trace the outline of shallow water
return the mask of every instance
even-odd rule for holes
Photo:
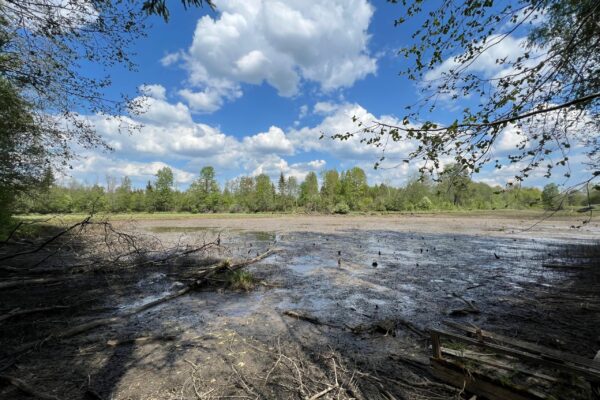
[[[400,315],[411,318],[425,326],[439,324],[451,310],[464,306],[455,294],[465,295],[483,309],[496,309],[504,296],[513,296],[531,284],[549,287],[559,285],[564,277],[563,272],[542,268],[542,262],[549,259],[556,261],[558,252],[566,242],[558,240],[521,239],[440,234],[417,234],[408,232],[351,230],[345,233],[327,234],[305,232],[282,234],[237,230],[219,231],[201,228],[160,227],[159,236],[180,233],[220,234],[223,244],[232,258],[251,257],[273,247],[281,249],[279,253],[251,267],[251,271],[261,279],[277,282],[279,289],[259,289],[249,294],[238,294],[227,292],[221,295],[228,300],[202,310],[205,316],[238,318],[266,310],[300,309],[330,322],[359,323],[374,317],[383,318]],[[145,278],[140,284],[146,286],[151,299],[172,289],[173,281],[166,275],[155,274]],[[127,299],[126,308],[140,305],[140,299]],[[180,306],[193,308],[194,302],[185,301]]]
[[[182,233],[199,232],[203,232],[214,233],[218,231],[213,228],[203,227],[192,227],[170,226],[157,226],[148,228],[149,231],[155,233]]]

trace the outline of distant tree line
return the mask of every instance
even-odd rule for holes
[[[129,177],[123,177],[118,183],[115,177],[107,177],[105,185],[86,186],[74,181],[66,186],[57,184],[51,169],[47,169],[41,186],[36,191],[18,196],[16,208],[19,213],[131,212],[182,212],[203,213],[226,212],[282,212],[301,211],[345,214],[354,211],[414,211],[471,209],[490,210],[507,208],[512,209],[544,208],[554,209],[600,203],[600,191],[591,188],[589,193],[580,191],[561,193],[557,185],[548,183],[542,192],[538,188],[516,187],[504,189],[473,181],[470,176],[455,165],[450,165],[436,180],[423,176],[412,179],[403,187],[395,187],[385,184],[369,185],[364,170],[357,167],[341,172],[330,170],[321,173],[321,186],[315,172],[309,172],[302,183],[293,176],[286,177],[282,172],[275,183],[268,175],[244,176],[228,181],[222,189],[216,180],[214,167],[203,167],[198,177],[184,192],[175,189],[173,171],[167,167],[160,169],[153,180],[148,182],[144,190],[134,188]]]

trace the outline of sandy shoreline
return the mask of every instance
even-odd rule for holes
[[[259,218],[240,216],[193,217],[182,219],[147,219],[134,221],[142,229],[152,229],[158,227],[202,228],[213,229],[263,231],[283,233],[292,232],[313,232],[332,233],[356,230],[381,230],[401,232],[434,233],[449,233],[471,235],[480,235],[504,237],[527,237],[565,239],[600,239],[600,223],[596,218],[584,225],[585,215],[553,217],[545,220],[540,217],[527,216],[462,215],[428,214],[415,214],[413,215],[381,215],[369,216],[354,215],[348,216],[320,215],[263,216]]]

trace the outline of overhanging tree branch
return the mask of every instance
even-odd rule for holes
[[[575,99],[552,107],[542,108],[511,117],[499,119],[488,123],[466,124],[457,124],[453,126],[424,128],[404,128],[400,126],[383,123],[375,120],[375,124],[378,126],[405,131],[421,131],[434,132],[445,131],[450,129],[465,128],[478,128],[493,127],[506,124],[524,119],[529,117],[562,109],[593,100],[600,97],[600,92],[592,94]]]

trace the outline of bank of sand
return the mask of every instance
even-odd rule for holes
[[[145,219],[134,222],[142,228],[167,227],[229,229],[237,229],[283,233],[288,232],[309,232],[332,233],[354,230],[379,230],[403,232],[438,233],[515,237],[571,239],[584,238],[591,239],[600,238],[600,219],[594,218],[588,221],[589,215],[581,214],[554,216],[540,212],[504,212],[492,213],[474,212],[476,213],[422,214],[356,215],[282,215],[270,216],[265,214],[250,217],[231,215],[223,216],[218,214],[179,219]]]

